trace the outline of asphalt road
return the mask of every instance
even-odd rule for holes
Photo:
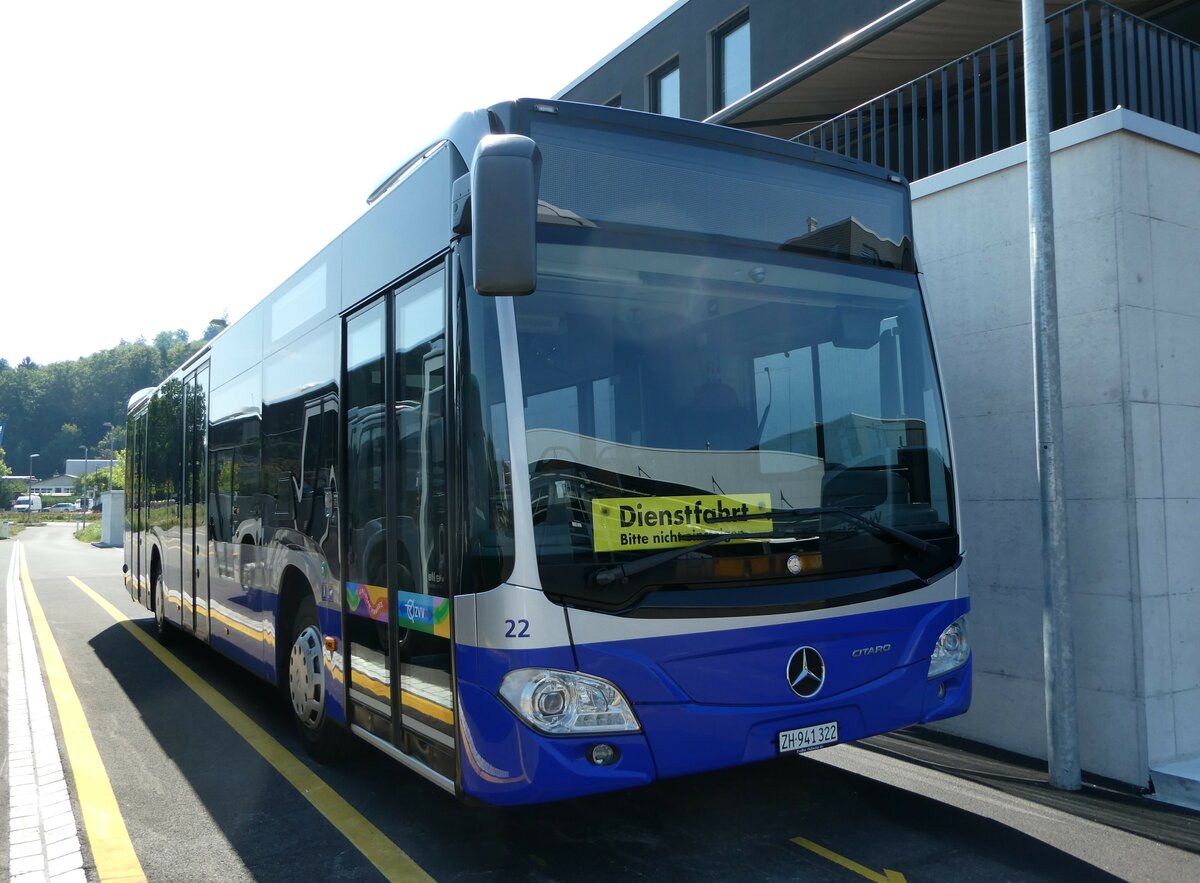
[[[346,817],[364,818],[414,864],[413,879],[554,881],[583,880],[985,880],[1200,879],[1200,855],[970,781],[857,747],[843,746],[756,766],[665,782],[648,788],[545,806],[505,810],[463,805],[363,743],[337,767],[316,766],[304,756],[278,692],[190,639],[177,641],[169,652],[232,703],[347,802]],[[129,601],[121,582],[121,550],[99,549],[74,541],[68,525],[26,529],[16,541],[0,542],[0,574],[19,544],[23,548],[31,581],[80,702],[138,862],[151,881],[293,881],[298,879],[379,880],[384,876],[352,841],[234,728],[74,581],[88,587],[150,634],[149,613]],[[90,841],[103,836],[80,825],[86,878],[98,879]],[[9,867],[9,841],[0,844],[0,879]],[[3,670],[0,703],[6,703],[10,681],[7,661]],[[9,766],[3,764],[0,791],[9,795]]]

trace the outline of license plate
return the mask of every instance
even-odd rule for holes
[[[838,742],[838,723],[835,721],[781,732],[778,737],[780,753],[793,752],[804,752]]]

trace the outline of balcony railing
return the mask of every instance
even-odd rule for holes
[[[914,181],[1025,141],[1022,35],[1019,31],[799,135],[793,140],[879,165]],[[1192,132],[1200,132],[1200,46],[1103,1],[1085,0],[1046,19],[1050,73],[1050,124],[1053,131],[1121,106]]]

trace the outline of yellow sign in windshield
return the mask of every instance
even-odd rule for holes
[[[594,551],[628,551],[686,546],[704,538],[706,534],[731,532],[752,533],[771,531],[771,497],[769,493],[757,494],[709,495],[662,497],[607,498],[592,500]],[[753,518],[760,513],[764,518]]]

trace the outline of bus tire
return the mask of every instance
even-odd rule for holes
[[[155,570],[153,582],[153,605],[156,637],[161,645],[168,646],[172,644],[176,636],[176,630],[174,626],[166,617],[166,610],[165,585],[161,570]]]
[[[286,688],[297,731],[306,750],[315,760],[328,763],[336,760],[341,753],[345,742],[345,732],[328,716],[326,706],[327,690],[324,673],[323,640],[314,602],[310,596],[304,598],[297,607],[289,634],[291,638],[288,660]]]

